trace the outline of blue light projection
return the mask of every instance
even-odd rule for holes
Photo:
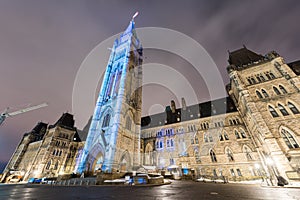
[[[81,173],[85,171],[94,171],[95,165],[100,166],[101,164],[103,171],[111,172],[113,168],[119,165],[117,158],[116,154],[121,151],[117,144],[117,139],[124,126],[122,118],[124,118],[123,113],[126,96],[128,92],[126,86],[126,82],[128,78],[129,65],[132,51],[140,50],[136,57],[141,56],[141,52],[142,48],[140,43],[136,36],[133,19],[129,24],[129,25],[120,38],[115,40],[106,69],[102,84],[97,101],[87,139],[80,159],[75,168],[77,172]],[[138,61],[136,65],[140,65],[141,59],[134,59]],[[103,158],[103,163],[99,163],[99,158]]]

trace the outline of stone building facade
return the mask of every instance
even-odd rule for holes
[[[194,105],[187,106],[183,98],[181,108],[177,108],[173,100],[164,112],[150,116],[141,117],[142,81],[142,46],[136,35],[132,20],[126,30],[114,44],[100,91],[93,116],[90,123],[88,134],[79,138],[79,132],[74,126],[74,120],[72,114],[64,113],[56,123],[50,126],[41,122],[30,132],[25,134],[5,169],[4,174],[1,181],[9,180],[13,175],[20,175],[24,181],[29,178],[56,177],[61,174],[92,172],[98,169],[109,172],[134,170],[142,166],[153,166],[160,170],[165,170],[176,167],[184,174],[191,174],[195,176],[225,177],[229,180],[252,180],[267,176],[275,185],[278,177],[282,177],[290,182],[300,181],[300,61],[287,64],[281,56],[275,52],[271,52],[264,56],[251,51],[245,47],[229,53],[227,70],[231,81],[226,87],[229,96],[219,99]]]
[[[166,107],[166,112],[142,118],[142,132],[141,136],[143,140],[144,154],[142,164],[147,165],[154,165],[161,169],[166,169],[175,165],[182,169],[195,170],[195,175],[216,177],[225,175],[230,180],[249,180],[261,177],[269,177],[275,184],[279,175],[292,182],[300,180],[300,150],[299,146],[300,138],[299,122],[300,118],[300,96],[299,92],[300,86],[300,61],[286,64],[283,58],[273,51],[264,56],[255,53],[245,47],[229,53],[229,61],[228,71],[230,78],[230,83],[226,87],[230,97],[187,107],[183,98],[182,108],[176,109],[174,101],[171,102],[171,107]]]
[[[76,128],[74,126],[74,122],[73,115],[65,112],[56,123],[48,126],[47,124],[40,122],[29,133],[25,133],[5,169],[2,178],[1,182],[9,182],[12,177],[19,176],[21,180],[28,180],[28,178],[56,177],[61,174],[70,174],[74,172],[76,161],[78,163],[79,155],[82,151],[83,145]]]

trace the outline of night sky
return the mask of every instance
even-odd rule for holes
[[[109,1],[43,0],[18,0],[0,0],[0,89],[1,95],[0,110],[4,111],[7,106],[14,110],[25,107],[29,104],[48,102],[48,107],[9,118],[0,128],[0,163],[8,161],[24,133],[30,131],[39,120],[53,125],[63,112],[72,112],[72,92],[75,76],[81,64],[90,51],[102,41],[124,30],[135,12],[139,11],[139,16],[135,19],[136,27],[162,27],[178,31],[187,35],[203,46],[213,59],[223,77],[224,84],[228,83],[228,76],[226,70],[228,55],[227,50],[232,51],[241,48],[244,43],[249,49],[264,55],[273,49],[285,58],[286,62],[291,62],[300,59],[300,39],[299,35],[300,5],[299,1],[252,0],[246,1],[221,1],[213,0],[201,1],[197,0],[191,1],[168,0],[160,1],[133,0]],[[177,56],[166,52],[150,50],[144,50],[145,63],[156,62],[176,68],[190,81],[197,94],[199,101],[209,100],[206,86],[201,78],[194,77],[188,69],[189,64]],[[155,85],[150,85],[143,88],[143,115],[148,115],[151,105],[157,104],[155,108],[163,108],[168,105],[173,94],[169,89]],[[75,119],[80,117],[80,113],[75,113]],[[82,124],[78,124],[79,128],[82,128]]]

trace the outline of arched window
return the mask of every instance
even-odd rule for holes
[[[264,95],[265,98],[269,97],[268,93],[263,89],[261,90],[263,95]]]
[[[287,146],[291,149],[295,148],[299,148],[299,145],[298,144],[292,135],[289,131],[285,129],[281,129],[281,135]]]
[[[163,142],[161,140],[159,143],[159,148],[163,148]]]
[[[229,138],[226,132],[224,132],[224,136],[225,140],[229,140]]]
[[[210,150],[210,155],[212,163],[213,162],[217,162],[216,156],[213,150]]]
[[[55,164],[54,169],[55,170],[59,169],[58,168],[58,160]]]
[[[285,116],[289,115],[289,114],[285,108],[280,104],[278,104],[278,107],[283,116]]]
[[[54,150],[52,155],[55,155],[56,154],[56,150]]]
[[[238,131],[235,130],[235,133],[236,139],[240,139],[240,133],[239,135]]]
[[[204,134],[204,141],[207,142],[208,142],[208,138],[207,134]]]
[[[279,95],[281,94],[277,87],[273,86],[273,89],[276,94]]]
[[[229,162],[234,161],[234,159],[232,151],[228,148],[226,149],[226,153],[228,160],[231,161]]]
[[[241,136],[243,138],[247,138],[246,133],[245,134],[244,130],[240,130]]]
[[[48,161],[47,166],[46,164],[46,169],[49,170],[51,165],[51,161]]]
[[[299,110],[295,107],[295,105],[289,102],[288,101],[288,105],[289,109],[294,113],[292,114],[299,114]]]
[[[269,111],[273,117],[279,117],[278,113],[276,111],[273,107],[269,105],[268,107]]]
[[[279,87],[283,94],[286,94],[287,92],[285,88],[281,85],[279,85]]]
[[[195,137],[195,144],[199,144],[199,142],[198,137]]]
[[[245,146],[244,145],[243,150],[246,156],[247,160],[253,160],[253,158],[251,154],[252,153],[251,149],[247,146]]]
[[[111,118],[110,114],[106,114],[103,120],[102,127],[103,128],[108,127],[110,122],[110,118]]]
[[[219,134],[219,139],[220,141],[224,141],[223,135],[220,133]]]
[[[209,134],[209,142],[213,142],[213,138],[211,134]]]
[[[127,116],[126,119],[126,128],[127,130],[131,130],[131,120],[129,116]]]
[[[276,78],[274,74],[271,72],[270,71],[270,75],[271,79],[275,79]]]

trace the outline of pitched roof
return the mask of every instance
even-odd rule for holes
[[[178,108],[174,114],[177,116],[173,119],[171,115],[171,121],[169,115],[169,121],[168,119],[168,115],[172,114],[166,110],[166,112],[161,113],[149,116],[142,117],[141,120],[141,125],[142,129],[144,129],[161,126],[169,124],[178,123],[185,121],[187,121],[199,118],[203,118],[215,115],[234,112],[237,111],[237,110],[231,98],[229,97],[225,97],[227,98],[222,98],[211,101],[205,102],[198,104],[187,106],[185,110]],[[179,121],[176,119],[179,118]]]
[[[74,123],[74,119],[72,114],[67,113],[63,113],[63,114],[58,121],[54,124],[49,126],[49,128],[53,128],[58,126],[69,129],[74,130],[75,130]]]
[[[287,64],[294,72],[296,75],[300,75],[300,60],[296,61],[295,61]]]
[[[239,68],[240,67],[242,67],[246,65],[252,64],[257,62],[262,61],[266,58],[265,57],[252,51],[248,49],[244,46],[243,47],[243,48],[236,50],[232,52],[229,52],[229,57],[228,61],[230,65],[234,65]]]

